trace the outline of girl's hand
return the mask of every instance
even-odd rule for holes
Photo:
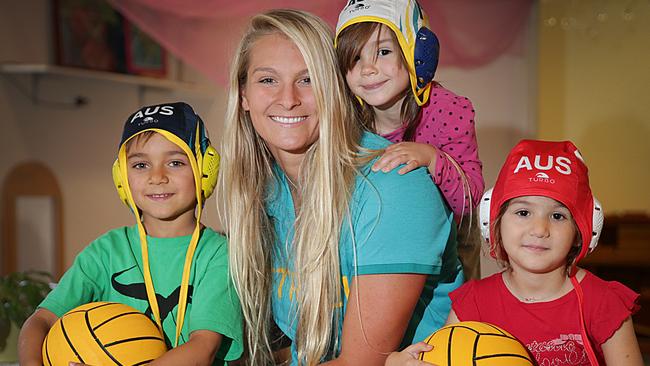
[[[385,362],[385,366],[430,366],[430,363],[418,360],[419,354],[423,352],[431,351],[434,347],[424,342],[420,342],[409,346],[400,352],[392,352],[388,357]]]
[[[407,164],[399,170],[398,174],[403,175],[419,167],[429,167],[429,171],[434,171],[436,162],[437,152],[435,147],[424,143],[408,142],[401,142],[387,147],[382,157],[373,164],[372,169],[375,172],[380,170],[384,172],[389,172],[401,164]]]
[[[90,365],[80,363],[72,362],[73,361],[69,362],[69,366],[92,366]]]

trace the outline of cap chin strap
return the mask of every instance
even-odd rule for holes
[[[202,175],[199,167],[203,167],[203,155],[201,152],[199,137],[195,141],[195,148],[197,160],[197,166],[194,171],[195,181],[195,186],[197,201],[196,223],[189,246],[187,250],[182,276],[178,307],[176,333],[175,347],[177,346],[180,338],[181,329],[184,321],[186,311],[190,277],[193,258],[199,240],[200,232],[200,222],[203,206],[202,187],[201,183]],[[196,136],[199,136],[199,130],[197,125]]]
[[[415,99],[418,105],[421,106],[425,104],[429,99],[430,92],[432,83],[429,83],[425,88],[418,91],[416,86],[412,87]],[[411,82],[413,83],[413,79]]]
[[[178,346],[180,336],[184,321],[187,304],[187,297],[193,257],[199,240],[200,232],[200,222],[202,211],[201,175],[198,167],[202,166],[203,158],[200,148],[198,139],[196,139],[195,148],[197,159],[189,159],[194,174],[197,203],[196,223],[186,255],[183,270],[180,289],[178,306],[175,338],[173,347]],[[144,280],[148,301],[153,313],[154,319],[162,334],[164,334],[160,312],[152,279],[150,269],[146,231],[142,223],[142,219],[133,199],[128,180],[127,171],[127,165],[124,144],[118,155],[122,177],[124,177],[124,183],[125,191],[130,207],[135,208],[134,211],[136,217],[141,247]],[[188,157],[193,155],[191,151],[186,151],[184,144],[178,144],[183,141],[174,135],[164,133],[165,136],[184,150]],[[198,135],[198,125],[197,127],[197,137]]]
[[[583,293],[580,285],[575,275],[571,275],[570,279],[574,288],[575,289],[578,301],[581,333],[584,348],[590,363],[593,366],[599,366],[596,356],[586,332],[586,324],[584,319],[583,302]],[[574,268],[571,270],[575,272]]]

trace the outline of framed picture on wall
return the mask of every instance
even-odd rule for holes
[[[53,5],[56,62],[60,65],[114,72],[126,72],[124,53],[125,49],[124,45],[123,22],[123,17],[104,0],[54,0]]]
[[[125,43],[125,52],[126,68],[129,74],[157,77],[162,77],[166,76],[166,60],[167,56],[165,50],[155,41],[131,22],[125,20],[123,24]]]

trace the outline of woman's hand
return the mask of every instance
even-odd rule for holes
[[[437,155],[437,151],[435,147],[424,143],[408,142],[402,142],[388,146],[385,150],[385,154],[373,164],[372,169],[375,172],[380,170],[388,173],[400,165],[407,164],[398,171],[401,176],[419,167],[428,167],[430,172],[435,171],[435,167]]]
[[[420,353],[425,352],[431,351],[434,347],[424,342],[420,342],[411,345],[406,348],[400,352],[394,352],[389,355],[385,362],[385,366],[430,366],[431,364],[424,361],[418,360]]]

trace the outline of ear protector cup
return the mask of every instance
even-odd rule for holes
[[[438,64],[439,54],[439,41],[436,35],[430,29],[423,27],[418,30],[415,40],[414,55],[414,62],[417,84],[417,88],[423,88],[432,81]]]
[[[592,238],[590,242],[589,247],[588,253],[591,253],[596,247],[598,243],[599,238],[602,231],[604,216],[602,206],[600,202],[594,197],[593,200],[593,204],[594,208],[593,209],[592,234]]]
[[[200,174],[201,174],[201,183],[202,199],[205,200],[212,194],[217,183],[219,167],[220,165],[220,156],[214,147],[208,146],[203,156],[203,161]],[[127,196],[120,170],[119,160],[116,159],[112,167],[112,173],[113,181],[120,199],[127,207],[131,208],[128,202]]]
[[[493,189],[489,189],[484,193],[480,202],[479,211],[480,225],[481,233],[486,242],[490,244],[490,208]],[[592,230],[592,236],[587,253],[591,252],[596,248],[602,229],[604,218],[602,206],[600,202],[593,196]],[[490,254],[494,257],[494,253]]]
[[[481,199],[479,206],[479,214],[481,235],[487,243],[490,243],[490,205],[492,193],[493,189],[491,188],[484,193]]]
[[[113,182],[115,186],[120,199],[127,207],[131,208],[128,202],[126,191],[123,185],[123,180],[121,175],[119,162],[117,158],[112,167],[112,174]]]
[[[204,201],[212,194],[217,183],[219,167],[220,165],[220,156],[214,147],[208,146],[203,156],[203,160],[201,170],[202,177],[201,182],[201,187]]]

